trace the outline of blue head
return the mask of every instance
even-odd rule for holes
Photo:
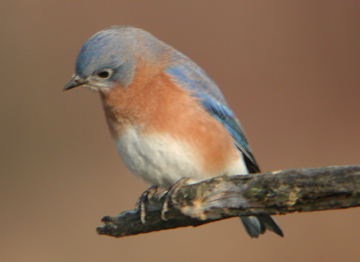
[[[64,88],[65,91],[78,86],[84,86],[98,91],[108,88],[113,88],[114,86],[127,87],[132,81],[140,63],[144,63],[145,60],[147,64],[157,63],[162,59],[159,59],[167,49],[167,45],[157,39],[150,34],[140,29],[128,26],[113,26],[97,33],[86,41],[82,47],[77,57],[75,68],[75,73],[72,79]]]

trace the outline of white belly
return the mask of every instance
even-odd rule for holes
[[[202,172],[198,158],[189,145],[184,142],[165,134],[164,135],[146,134],[138,135],[136,128],[128,128],[115,142],[116,147],[124,163],[131,172],[138,177],[153,185],[157,185],[166,188],[170,187],[177,181],[183,177],[188,177],[192,178],[196,181],[207,179]]]

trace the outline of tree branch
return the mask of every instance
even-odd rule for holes
[[[102,219],[103,225],[97,228],[98,233],[116,237],[120,237],[186,226],[198,226],[206,223],[237,216],[286,214],[294,212],[315,211],[360,206],[360,166],[341,166],[337,167],[306,168],[277,171],[258,174],[233,176],[222,176],[207,180],[200,183],[181,186],[168,195],[168,210],[166,214],[167,221],[161,218],[161,211],[167,196],[155,192],[146,205],[146,224],[141,223],[140,211],[136,209],[123,212],[115,217],[106,216]]]

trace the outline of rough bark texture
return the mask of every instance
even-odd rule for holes
[[[97,228],[98,233],[116,237],[120,237],[185,226],[196,226],[211,222],[236,216],[286,214],[286,213],[346,208],[360,206],[360,166],[342,166],[338,167],[305,168],[285,170],[244,176],[226,176],[218,177],[196,184],[180,186],[167,195],[155,193],[146,204],[146,224],[141,222],[139,209],[122,212],[116,217],[107,216],[102,219],[103,225]],[[161,211],[165,200],[168,204],[168,210],[165,214],[167,220],[161,219]]]

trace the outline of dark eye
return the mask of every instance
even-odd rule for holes
[[[110,77],[110,75],[111,71],[108,69],[104,69],[106,70],[102,70],[97,73],[97,76],[100,78],[106,79]]]

